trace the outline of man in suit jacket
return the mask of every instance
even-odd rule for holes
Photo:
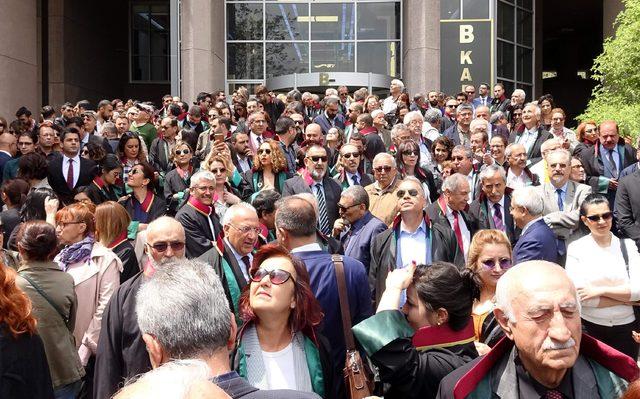
[[[615,217],[619,231],[622,237],[629,238],[635,241],[638,248],[640,251],[640,201],[637,200],[640,198],[640,169],[621,179],[616,193],[615,204]]]
[[[91,183],[96,172],[96,166],[94,162],[79,156],[80,144],[80,135],[77,130],[65,129],[61,136],[62,155],[54,158],[48,164],[48,180],[50,185],[56,193],[63,204],[67,205],[73,203],[73,196],[72,192],[76,187],[85,186]]]
[[[581,152],[581,157],[586,176],[586,183],[591,186],[593,192],[601,193],[607,195],[611,208],[613,209],[620,173],[626,168],[636,162],[636,150],[631,146],[625,143],[623,139],[619,137],[617,123],[614,121],[603,121],[599,127],[599,139],[592,147]]]
[[[560,256],[566,255],[566,245],[579,238],[589,231],[580,230],[580,207],[585,198],[591,193],[591,187],[570,180],[571,168],[571,155],[566,149],[558,149],[547,154],[546,159],[549,181],[538,187],[543,197],[543,209],[544,221],[553,231],[559,241]]]
[[[489,95],[489,86],[485,83],[481,83],[478,87],[478,96],[472,100],[472,104],[474,108],[481,106],[485,106],[489,107],[494,99]]]
[[[523,108],[522,119],[523,124],[519,131],[512,132],[509,138],[509,143],[517,143],[521,144],[526,148],[529,164],[534,164],[538,162],[542,159],[541,146],[543,142],[553,137],[553,135],[544,129],[539,123],[541,115],[541,110],[537,105],[529,103]]]
[[[482,191],[478,199],[473,201],[470,206],[468,213],[473,225],[479,230],[484,229],[496,229],[505,233],[508,237],[512,246],[516,243],[520,233],[520,229],[516,225],[509,211],[511,204],[511,194],[512,190],[506,186],[506,173],[503,167],[494,164],[485,168],[480,174],[481,187]]]
[[[17,151],[17,141],[16,136],[12,134],[7,131],[0,135],[0,184],[1,182],[1,178],[5,163],[13,158]]]
[[[465,104],[459,105],[456,111],[456,123],[443,132],[443,135],[447,137],[456,145],[470,146],[470,125],[473,118],[473,109],[471,105]]]
[[[325,103],[324,112],[313,119],[313,122],[321,126],[322,130],[322,133],[326,136],[330,128],[337,127],[344,131],[345,125],[345,116],[338,112],[339,104],[338,106],[339,99],[332,97],[324,99]]]
[[[326,149],[322,146],[317,144],[312,144],[306,151],[304,162],[305,166],[300,175],[295,176],[285,181],[282,191],[282,195],[285,196],[302,193],[311,193],[315,196],[318,203],[319,215],[319,227],[321,232],[325,235],[330,235],[332,227],[338,217],[337,204],[340,198],[341,188],[327,173],[328,162],[328,157]]]
[[[342,169],[338,176],[334,180],[341,186],[343,190],[354,185],[359,185],[365,187],[373,183],[373,177],[370,175],[360,171],[359,168],[362,155],[354,144],[344,144],[340,150],[340,163]]]
[[[103,147],[107,154],[114,152],[109,142],[102,137],[96,135],[85,130],[84,122],[81,117],[73,116],[75,117],[70,118],[68,124],[67,122],[66,128],[76,128],[80,133],[80,149],[81,149],[90,142]]]
[[[516,189],[512,194],[511,207],[511,213],[516,224],[522,231],[521,235],[513,249],[513,253],[512,257],[514,265],[525,261],[534,260],[544,260],[556,263],[558,262],[558,247],[556,239],[551,229],[542,218],[544,206],[542,195],[536,187],[527,186]]]

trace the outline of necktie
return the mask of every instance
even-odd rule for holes
[[[608,154],[607,157],[610,164],[610,166],[612,178],[617,179],[618,177],[618,172],[616,164],[613,157],[613,150],[608,150]]]
[[[248,255],[244,255],[246,256],[242,256],[241,259],[244,264],[246,268],[247,274],[249,273],[251,265],[250,264],[250,260]]]
[[[262,138],[261,136],[257,136],[257,141],[260,146],[262,143]]]
[[[323,193],[321,184],[317,183],[316,185],[316,194],[318,202],[319,218],[319,226],[322,233],[326,235],[330,234],[330,229],[328,216],[325,198]]]
[[[503,222],[502,217],[501,207],[499,203],[495,203],[494,205],[493,203],[494,213],[493,218],[495,227],[496,229],[504,232],[505,231],[505,227]]]
[[[461,230],[459,224],[459,212],[455,210],[452,212],[454,217],[453,227],[454,231],[458,244],[461,253],[464,253],[463,241],[462,236]]]
[[[73,189],[74,185],[74,176],[73,163],[73,159],[69,159],[69,163],[67,175],[67,184],[69,188],[69,189]]]
[[[353,175],[352,178],[354,187],[356,185],[360,185],[360,182],[357,175]]]
[[[563,399],[564,397],[562,393],[557,390],[549,390],[545,393],[544,398],[545,399]]]
[[[557,190],[556,188],[557,197],[557,201],[559,210],[562,211],[564,210],[564,206],[563,202],[562,197],[563,190],[559,188]]]

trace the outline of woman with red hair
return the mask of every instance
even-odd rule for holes
[[[244,289],[239,302],[241,316],[245,323],[238,334],[236,349],[233,358],[234,367],[242,377],[248,380],[252,385],[261,389],[290,389],[316,393],[325,398],[333,397],[334,390],[332,379],[334,368],[331,363],[326,341],[315,332],[323,317],[320,305],[311,290],[309,275],[302,261],[277,244],[268,244],[261,247],[254,257],[250,271],[251,281]]]
[[[42,341],[36,333],[36,320],[32,313],[32,307],[29,298],[15,284],[16,272],[0,263],[0,398],[28,398],[32,399],[53,398],[53,389],[46,356]]]

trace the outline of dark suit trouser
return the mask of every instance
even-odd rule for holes
[[[607,326],[599,325],[582,319],[582,326],[584,331],[589,335],[599,340],[632,358],[637,361],[640,345],[633,340],[632,335],[632,331],[637,329],[638,323],[637,318],[633,323],[623,325]]]

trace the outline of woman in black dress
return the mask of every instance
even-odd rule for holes
[[[101,204],[96,207],[95,216],[96,239],[102,244],[113,251],[118,257],[122,261],[123,267],[120,277],[120,283],[123,283],[135,275],[140,271],[139,264],[133,246],[127,237],[128,229],[131,220],[129,215],[124,207],[116,202],[112,201],[108,201]]]
[[[120,185],[122,181],[121,178],[123,171],[122,163],[119,160],[115,154],[108,154],[105,157],[101,167],[100,168],[100,174],[94,178],[91,184],[87,188],[86,193],[93,203],[98,205],[106,201],[117,201],[119,196],[123,193],[123,189]]]

